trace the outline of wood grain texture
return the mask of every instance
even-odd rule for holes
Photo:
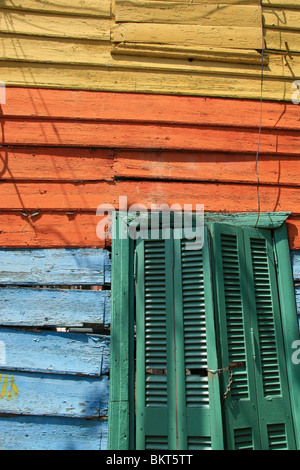
[[[107,432],[108,424],[107,420],[62,418],[52,417],[25,416],[11,417],[2,416],[0,420],[0,432],[1,436],[0,445],[1,450],[14,450],[17,448],[20,450],[76,450],[106,450],[107,446]]]
[[[171,205],[177,203],[182,205],[200,203],[205,205],[205,210],[216,212],[224,210],[228,212],[252,212],[257,210],[257,194],[255,185],[247,185],[239,186],[235,184],[203,183],[145,181],[118,181],[113,185],[103,182],[78,185],[53,183],[18,183],[18,193],[14,184],[3,182],[0,186],[0,211],[13,210],[21,211],[24,207],[29,210],[49,211],[53,210],[68,211],[96,211],[100,204],[111,204],[117,211],[119,207],[119,196],[126,196],[128,200],[128,206],[139,203],[150,209],[152,204],[160,204],[165,203]],[[260,185],[261,212],[278,211],[290,211],[292,207],[294,213],[300,213],[297,203],[299,192],[299,187],[279,187],[267,185]],[[101,273],[98,274],[98,283],[101,278]]]
[[[53,148],[16,148],[2,147],[0,150],[0,179],[17,181],[20,180],[34,181],[38,180],[69,181],[78,182],[84,180],[106,180],[111,181],[114,175],[113,170],[113,158],[109,150],[96,150],[68,148],[69,149]]]
[[[6,364],[0,364],[0,369],[4,370],[53,374],[74,375],[82,375],[98,377],[109,372],[109,337],[105,336],[51,332],[47,331],[42,332],[33,332],[17,330],[6,328],[0,328],[0,340],[4,342],[6,349]]]
[[[41,213],[33,217],[24,215],[20,212],[5,212],[0,213],[0,246],[4,247],[27,248],[58,248],[73,247],[104,248],[107,244],[107,240],[100,240],[96,235],[96,227],[102,218],[96,217],[95,212],[91,213],[81,213],[77,211],[71,214],[57,212],[51,213]]]
[[[105,246],[109,247],[112,244],[110,240],[101,240],[97,237],[95,228],[101,219],[94,214],[88,214],[82,213],[76,215],[75,221],[70,222],[65,214],[61,213],[41,213],[39,218],[34,222],[32,227],[18,212],[1,212],[0,217],[1,230],[0,237],[0,245],[5,247],[24,248],[64,248],[67,246],[75,246],[86,247],[97,246],[101,247]],[[295,249],[300,248],[300,217],[293,216],[287,221],[291,248]]]
[[[100,2],[97,0],[72,0],[72,3],[67,0],[55,0],[54,2],[35,0],[0,0],[0,8],[9,10],[28,11],[32,11],[48,13],[57,13],[66,15],[87,16],[106,17],[110,17],[111,13],[111,0],[101,0]]]
[[[238,147],[241,152],[249,153],[257,152],[258,130],[254,129],[203,126],[199,127],[194,126],[160,125],[134,123],[72,122],[37,120],[28,120],[24,122],[12,119],[0,119],[0,126],[2,123],[2,145],[55,146],[65,147],[69,146],[86,147],[110,147],[114,148],[173,149],[211,151],[221,151],[225,149],[229,152],[235,152]],[[299,133],[292,131],[273,131],[266,129],[262,131],[260,145],[260,152],[265,154],[280,155],[298,155],[300,139]]]
[[[170,23],[181,24],[197,24],[202,26],[206,25],[221,26],[239,26],[243,23],[243,27],[252,26],[257,26],[261,27],[261,10],[259,6],[251,5],[239,5],[188,3],[183,3],[168,1],[161,1],[127,0],[128,1],[116,2],[116,9],[115,16],[116,22],[156,23],[161,23],[166,24]]]
[[[105,376],[101,378],[74,377],[63,375],[15,372],[3,370],[0,373],[0,388],[1,392],[0,407],[0,413],[17,415],[50,416],[80,418],[85,418],[106,417],[108,412],[108,406],[109,384],[108,377]]]
[[[1,79],[9,86],[14,86],[44,88],[54,88],[75,90],[106,91],[139,93],[164,94],[192,96],[204,96],[245,99],[259,99],[261,95],[261,78],[233,74],[219,75],[213,71],[201,74],[193,74],[188,72],[174,73],[170,70],[162,73],[154,70],[145,71],[136,69],[116,70],[111,67],[105,69],[85,66],[49,64],[45,67],[38,63],[3,61],[1,65]],[[263,99],[276,101],[283,100],[290,103],[292,99],[293,91],[290,78],[286,79],[278,78],[274,79],[266,77],[263,84]]]
[[[293,272],[293,276],[295,281],[298,282],[300,281],[300,251],[292,251],[291,254],[291,259]]]
[[[56,250],[18,250],[0,249],[1,266],[0,277],[0,284],[8,285],[88,285],[99,286],[110,282],[110,266],[109,253],[104,250],[78,250],[74,249]]]
[[[46,37],[92,39],[102,41],[110,41],[110,19],[105,19],[78,17],[72,17],[71,20],[66,16],[54,14],[50,14],[46,15],[39,12],[36,13],[24,11],[11,11],[2,9],[0,12],[1,32],[4,33],[25,35],[32,36],[42,36],[46,41]]]
[[[224,26],[209,26],[160,24],[138,23],[122,23],[114,27],[112,31],[114,42],[124,42],[158,44],[184,44],[190,46],[196,46],[200,44],[203,46],[226,47],[233,47],[238,44],[238,49],[257,49],[261,48],[261,27],[250,27],[232,26],[228,27]]]
[[[9,87],[6,91],[6,104],[1,106],[1,112],[4,118],[14,117],[27,119],[34,118],[44,118],[87,121],[118,121],[194,125],[203,125],[251,128],[259,128],[260,102],[255,100],[226,99],[220,98],[148,94],[98,92],[75,90],[62,90]],[[299,108],[291,103],[270,102],[264,101],[263,105],[262,126],[269,129],[278,130],[300,130]]]
[[[89,41],[72,43],[68,40],[62,39],[53,39],[46,41],[41,38],[28,38],[15,35],[0,35],[2,50],[0,57],[2,61],[18,61],[24,63],[38,63],[41,67],[47,64],[54,64],[92,67],[94,66],[127,72],[131,70],[161,73],[173,73],[178,72],[196,75],[207,74],[213,75],[217,71],[218,76],[241,76],[245,78],[253,78],[260,79],[262,56],[256,51],[249,50],[252,54],[242,54],[243,50],[237,49],[235,56],[234,49],[219,48],[211,52],[194,48],[186,49],[178,48],[177,52],[175,46],[165,49],[160,46],[134,45],[118,45],[112,48],[104,43],[97,44],[93,41]],[[289,79],[294,80],[295,76],[300,76],[300,62],[297,56],[289,61],[280,54],[271,53],[264,57],[264,78],[277,78],[283,80]]]
[[[180,152],[153,151],[143,152],[136,150],[116,150],[114,161],[115,178],[126,179],[147,179],[189,181],[215,181],[245,183],[258,183],[255,174],[255,155],[247,154],[208,153]],[[259,155],[258,176],[262,184],[299,186],[300,161],[294,157]]]
[[[29,288],[0,288],[0,294],[1,326],[38,327],[81,327],[87,324],[95,324],[99,328],[107,328],[110,324],[110,291],[73,290]]]

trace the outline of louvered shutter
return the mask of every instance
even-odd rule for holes
[[[212,228],[216,279],[217,308],[220,334],[220,354],[223,368],[234,362],[245,362],[245,368],[233,369],[233,381],[229,395],[223,403],[225,422],[226,449],[295,449],[295,444],[286,374],[286,365],[283,345],[274,256],[270,232],[251,228],[234,227],[216,223]],[[224,373],[223,392],[227,387],[228,373]]]
[[[137,449],[184,449],[193,450],[200,449],[223,448],[218,376],[204,376],[207,368],[217,369],[211,278],[207,233],[203,250],[188,250],[188,241],[179,239],[155,241],[140,241],[137,245],[137,294],[136,320],[137,350],[136,383]]]
[[[174,398],[175,382],[174,373],[175,369],[174,356],[168,352],[172,347],[174,339],[173,328],[173,284],[172,274],[173,256],[171,240],[159,240],[155,241],[139,241],[137,245],[137,275],[136,298],[136,334],[137,342],[136,365],[136,421],[137,449],[176,449],[176,418],[173,413],[175,409],[172,405]]]

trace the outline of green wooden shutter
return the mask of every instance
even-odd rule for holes
[[[215,267],[217,305],[220,339],[220,356],[222,360],[222,367],[226,368],[230,363],[244,361],[245,368],[233,369],[233,381],[230,394],[223,403],[226,443],[227,449],[295,449],[295,444],[286,374],[286,362],[283,345],[274,256],[271,236],[269,231],[228,226],[224,224],[215,224],[212,229]],[[227,387],[228,373],[224,373],[223,392]]]
[[[137,348],[136,359],[136,419],[137,449],[161,449],[176,448],[176,421],[174,417],[173,407],[175,385],[174,374],[175,369],[174,358],[170,353],[174,339],[173,330],[173,295],[172,272],[173,259],[171,240],[144,241],[140,240],[137,245],[137,272],[136,305],[137,318],[136,325]]]
[[[136,312],[137,338],[136,381],[137,449],[222,449],[223,443],[218,374],[205,375],[207,369],[217,369],[210,261],[207,231],[203,250],[189,250],[188,241],[179,239],[151,241],[140,241],[137,245],[137,303]]]

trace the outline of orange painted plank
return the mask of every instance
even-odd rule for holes
[[[35,180],[71,181],[86,180],[113,180],[113,157],[109,150],[97,150],[66,148],[20,148],[2,147],[0,150],[0,180]]]
[[[4,247],[33,248],[86,247],[105,247],[105,241],[98,238],[96,234],[96,226],[101,219],[94,214],[78,213],[73,215],[62,213],[45,213],[32,217],[26,217],[20,213],[12,213],[0,213],[0,246]]]
[[[258,141],[258,130],[220,127],[208,127],[146,124],[130,123],[87,122],[67,121],[46,121],[42,120],[24,121],[9,119],[1,119],[0,123],[2,127],[2,145],[72,146],[93,147],[104,147],[156,149],[175,149],[208,151],[247,152],[256,152]],[[300,146],[300,133],[295,131],[263,130],[260,145],[260,152],[275,155],[298,155]]]
[[[115,150],[114,169],[116,178],[131,178],[150,179],[206,181],[225,182],[256,183],[257,179],[255,174],[256,154],[232,154],[222,153],[166,151],[162,152],[126,150]],[[300,160],[294,157],[285,156],[259,155],[258,164],[258,175],[261,183],[279,185],[300,185]]]
[[[7,88],[6,104],[1,106],[3,117],[35,117],[57,119],[84,120],[98,120],[153,122],[201,125],[209,125],[241,127],[259,127],[260,119],[260,102],[253,100],[249,100],[214,98],[179,96],[85,91],[57,90],[23,88]],[[300,126],[299,111],[298,107],[291,103],[269,102],[263,102],[262,124],[264,128],[299,130]]]
[[[92,213],[77,213],[69,216],[64,213],[43,213],[31,219],[25,217],[19,213],[5,212],[0,212],[0,247],[28,248],[41,248],[84,247],[107,247],[112,243],[108,240],[104,241],[99,239],[96,234],[96,228],[101,218]],[[287,219],[290,249],[300,249],[300,216]]]
[[[244,212],[257,210],[257,200],[256,185],[211,183],[154,182],[140,181],[118,181],[117,183],[103,182],[92,182],[80,184],[49,182],[26,183],[18,182],[1,182],[0,187],[0,210],[47,211],[95,211],[100,204],[112,204],[117,210],[119,206],[119,196],[127,196],[129,206],[136,203],[144,204],[147,208],[151,208],[151,204],[160,204],[165,203],[169,205],[175,204],[204,204],[206,211]],[[300,187],[261,185],[260,190],[261,212],[276,211],[291,211],[296,214],[300,214]]]

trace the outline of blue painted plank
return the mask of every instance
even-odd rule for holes
[[[5,360],[0,362],[0,370],[2,369],[48,373],[69,374],[77,374],[95,376],[100,376],[109,372],[109,348],[110,338],[106,336],[50,332],[31,332],[2,328],[0,330],[0,344],[5,346]]]
[[[0,288],[0,325],[5,326],[48,326],[65,327],[70,326],[79,327],[86,323],[102,325],[107,328],[110,323],[110,291],[68,290],[28,288]]]
[[[109,389],[109,381],[107,375],[100,378],[95,378],[49,374],[24,373],[7,371],[1,371],[0,376],[0,413],[11,414],[51,416],[91,418],[107,416],[108,409]]]
[[[293,276],[295,281],[300,281],[300,250],[296,250],[291,252],[291,260],[292,264]]]
[[[11,450],[62,450],[107,450],[107,431],[108,425],[106,421],[66,418],[44,417],[1,417],[0,422],[0,450],[8,451]]]
[[[110,283],[110,271],[111,269],[109,255],[108,251],[100,249],[0,249],[0,284],[5,285],[93,285],[97,286]]]

